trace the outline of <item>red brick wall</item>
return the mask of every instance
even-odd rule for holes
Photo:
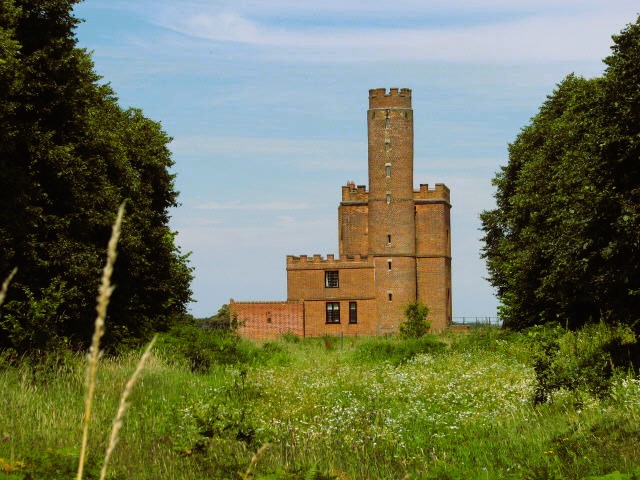
[[[244,337],[254,340],[263,340],[276,339],[288,331],[304,338],[304,306],[302,302],[237,302],[230,300],[230,314],[235,315],[239,323],[238,333]]]
[[[424,204],[416,204],[415,208],[416,212],[415,216],[416,226],[416,256],[451,256],[450,243],[450,205],[444,201],[437,202]]]
[[[416,263],[414,257],[396,257],[375,257],[377,313],[380,333],[391,333],[397,331],[400,323],[404,320],[404,309],[406,305],[416,299]],[[387,268],[391,260],[391,269]],[[391,293],[391,300],[388,298]]]
[[[418,300],[425,304],[429,309],[429,314],[428,318],[431,324],[431,331],[441,331],[447,328],[451,321],[451,262],[450,258],[438,257],[430,258],[417,258],[417,276]]]
[[[345,204],[344,202],[339,206],[338,215],[339,249],[340,258],[342,258],[348,255],[366,255],[368,251],[368,206],[365,204]]]
[[[288,300],[319,300],[373,298],[374,286],[373,263],[370,258],[347,260],[325,260],[318,257],[308,258],[304,257],[289,257],[287,264],[287,274]],[[339,288],[325,288],[325,271],[331,271],[336,269],[339,273]]]
[[[378,334],[376,312],[376,304],[374,299],[351,299],[357,302],[358,316],[356,324],[349,324],[349,300],[340,300],[340,324],[326,324],[326,301],[305,301],[305,312],[306,336],[313,337],[328,335],[336,336],[343,335],[347,336],[370,335],[374,335]]]

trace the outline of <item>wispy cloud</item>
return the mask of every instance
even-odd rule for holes
[[[187,36],[217,42],[232,42],[253,46],[273,55],[294,55],[297,59],[309,61],[346,60],[354,61],[387,60],[437,60],[471,62],[597,60],[607,55],[611,35],[631,20],[629,11],[609,10],[580,13],[533,15],[518,19],[464,27],[451,26],[418,28],[369,28],[353,25],[341,25],[313,29],[291,25],[273,25],[267,21],[255,19],[236,10],[187,12],[174,11],[158,20],[163,26]]]

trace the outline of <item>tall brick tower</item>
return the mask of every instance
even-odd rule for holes
[[[391,88],[388,94],[384,88],[369,90],[368,131],[368,165],[369,185],[368,208],[368,254],[373,257],[375,268],[375,290],[380,332],[395,331],[403,318],[403,306],[416,299],[416,231],[414,215],[413,168],[413,113],[411,105],[411,90]]]
[[[276,338],[287,331],[303,336],[338,335],[377,335],[395,332],[404,320],[404,309],[408,303],[418,300],[427,305],[432,331],[443,331],[451,323],[452,307],[451,299],[450,194],[448,187],[440,183],[430,188],[428,184],[420,184],[418,190],[413,190],[413,115],[410,89],[378,88],[369,91],[369,108],[367,112],[369,188],[349,182],[342,187],[342,200],[338,208],[339,257],[315,255],[287,255],[287,302],[230,302],[230,307],[243,325],[239,331],[244,335],[255,339]]]

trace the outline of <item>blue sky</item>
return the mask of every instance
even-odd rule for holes
[[[86,21],[78,27],[79,45],[92,51],[97,72],[114,87],[123,107],[135,106],[160,123],[171,137],[181,206],[173,211],[171,224],[184,251],[192,251],[191,262],[195,270],[193,315],[208,316],[230,300],[286,300],[285,255],[338,253],[337,211],[341,186],[349,180],[367,184],[366,113],[369,88],[404,87],[413,89],[415,142],[414,183],[446,183],[452,190],[453,316],[495,316],[497,301],[488,282],[480,251],[479,212],[493,207],[491,179],[507,159],[507,148],[557,83],[570,73],[591,77],[602,73],[601,59],[608,55],[612,36],[637,18],[640,8],[635,1],[567,0],[398,0],[391,2],[356,0],[258,0],[248,1],[88,0],[78,5],[75,13]]]

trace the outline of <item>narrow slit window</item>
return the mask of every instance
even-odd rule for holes
[[[391,302],[392,302],[393,298],[393,295],[390,291],[388,294],[388,301]]]
[[[389,204],[391,203],[391,195],[392,194],[388,193],[386,195],[386,203]]]
[[[391,151],[390,150],[390,145],[391,147],[390,140],[387,139],[385,142],[385,147],[387,152]]]
[[[390,126],[390,119],[387,117],[385,121],[385,127],[387,130]]]
[[[392,242],[392,239],[391,234],[387,234],[387,243],[389,246]]]
[[[386,177],[390,177],[391,175],[391,165],[392,164],[388,163],[385,165]]]
[[[388,268],[388,270],[392,270],[392,262],[391,260],[387,260]]]

